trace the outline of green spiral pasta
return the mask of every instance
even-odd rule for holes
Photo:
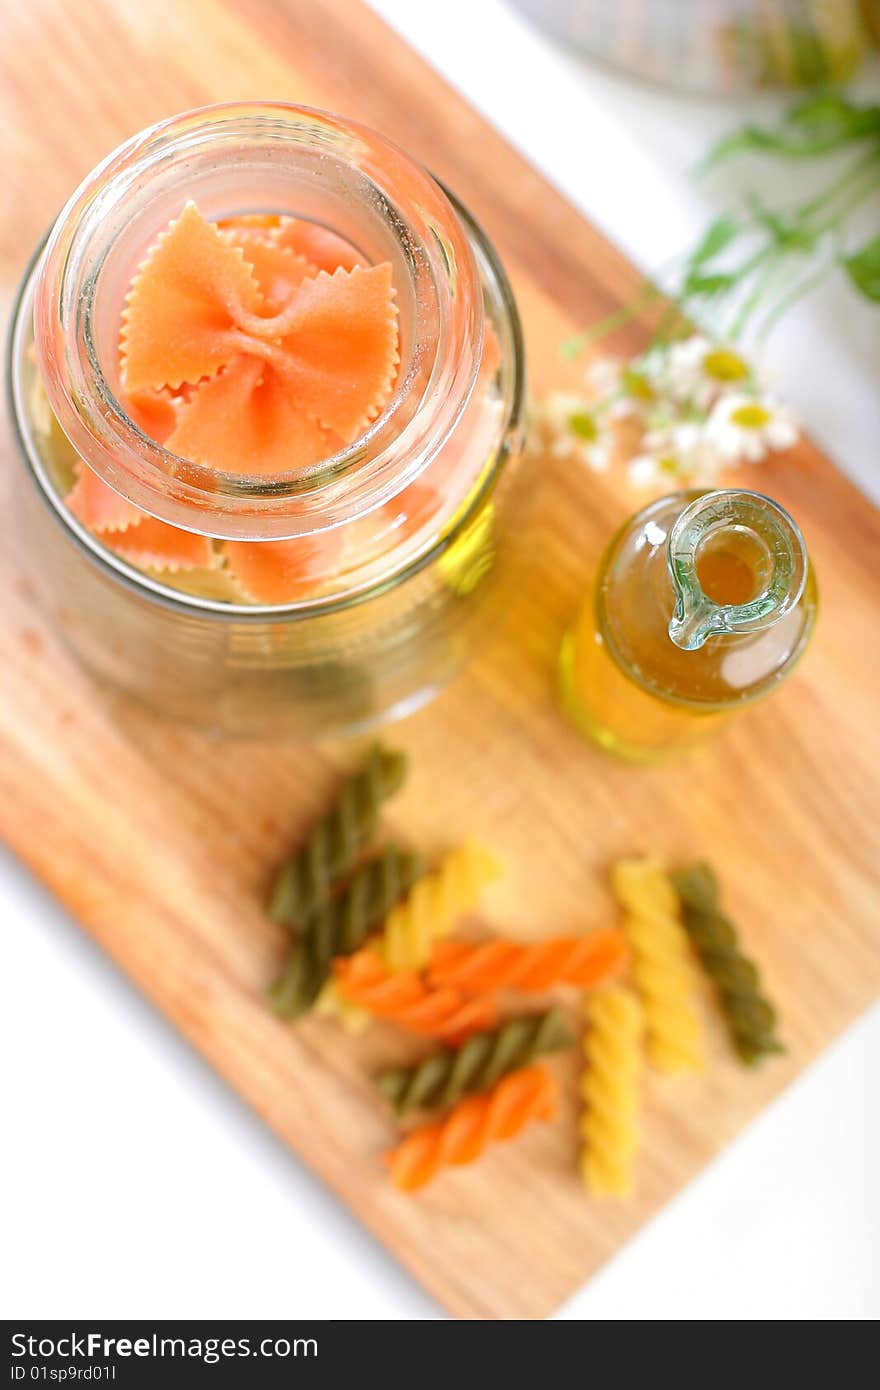
[[[282,867],[275,881],[270,900],[269,913],[272,919],[297,930],[329,900],[333,884],[350,870],[359,851],[375,830],[382,803],[402,786],[407,770],[406,754],[374,745],[364,766],[345,781],[331,810],[315,825],[302,849]]]
[[[390,1069],[378,1077],[377,1084],[400,1117],[415,1109],[433,1109],[453,1104],[464,1095],[489,1089],[503,1076],[532,1062],[540,1055],[566,1047],[575,1040],[560,1008],[552,1008],[545,1013],[511,1019],[494,1031],[474,1034],[459,1048],[440,1051],[413,1066]]]
[[[702,861],[687,871],[674,874],[673,882],[681,900],[683,923],[706,972],[716,986],[735,1050],[745,1065],[756,1065],[766,1054],[783,1052],[784,1048],[776,1036],[777,1017],[775,1008],[762,992],[758,968],[741,952],[735,927],[720,910],[718,882],[713,868]]]
[[[343,893],[322,907],[302,925],[299,936],[292,944],[283,974],[270,988],[269,993],[276,1013],[289,1020],[298,1017],[311,1007],[328,977],[333,957],[353,953],[371,930],[378,926],[424,872],[425,866],[421,854],[387,845],[379,855],[356,869]]]

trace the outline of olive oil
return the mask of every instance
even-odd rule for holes
[[[613,538],[600,563],[593,592],[564,641],[559,662],[562,705],[576,726],[609,751],[633,760],[649,761],[695,744],[732,713],[773,691],[789,673],[808,643],[816,617],[817,589],[798,527],[781,507],[759,494],[733,490],[665,497],[636,514]]]

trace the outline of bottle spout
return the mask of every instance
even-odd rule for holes
[[[668,627],[669,637],[677,647],[688,652],[701,648],[710,635],[724,630],[724,622],[719,622],[720,610],[717,604],[706,598],[702,593],[698,595],[683,591],[676,595],[676,606]]]
[[[667,629],[672,642],[685,652],[698,650],[712,635],[755,633],[776,623],[799,601],[806,580],[807,560],[803,539],[793,519],[777,504],[763,495],[741,490],[719,490],[703,494],[684,508],[672,527],[667,542],[667,565],[674,596],[674,610]],[[700,564],[706,548],[720,543],[723,550],[726,542],[749,554],[752,563],[739,565],[739,576],[729,574],[723,592],[712,598],[700,582]],[[741,588],[744,571],[746,588]]]

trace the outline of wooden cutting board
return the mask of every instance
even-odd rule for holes
[[[638,1198],[628,1205],[587,1201],[576,1177],[576,1058],[557,1063],[566,1093],[562,1116],[411,1200],[393,1193],[379,1161],[394,1132],[370,1085],[369,1070],[398,1045],[385,1029],[355,1044],[325,1020],[286,1030],[266,1011],[262,991],[278,965],[282,937],[259,910],[272,868],[324,805],[353,750],[220,745],[100,697],[48,632],[2,546],[5,621],[0,636],[0,833],[200,1051],[453,1313],[472,1318],[548,1315],[872,1000],[880,980],[878,861],[880,722],[877,717],[880,517],[808,442],[791,456],[763,468],[759,483],[802,521],[820,578],[824,608],[813,650],[779,697],[744,717],[697,759],[656,771],[619,766],[580,742],[555,712],[554,654],[607,531],[636,501],[619,478],[586,478],[548,461],[536,506],[541,563],[504,632],[469,672],[431,706],[389,734],[412,753],[414,775],[386,818],[396,835],[436,851],[470,831],[499,848],[511,869],[489,904],[491,920],[523,937],[587,929],[613,918],[604,870],[617,854],[653,848],[680,862],[705,854],[722,869],[728,901],[780,1004],[789,1054],[753,1076],[733,1063],[707,996],[704,1002],[711,1064],[705,1079],[648,1080]],[[521,301],[535,389],[561,381],[558,341],[633,295],[637,273],[462,100],[369,11],[351,0],[152,0],[147,6],[99,0],[72,10],[60,0],[3,1],[0,58],[0,160],[6,186],[0,210],[0,271],[7,300],[39,236],[77,180],[122,137],[177,110],[216,100],[275,97],[339,109],[389,132],[459,192],[500,247]],[[614,346],[634,350],[643,332],[636,324]]]

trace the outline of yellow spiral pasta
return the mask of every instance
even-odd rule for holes
[[[418,880],[404,900],[394,908],[386,919],[384,930],[375,947],[382,964],[390,971],[420,970],[428,964],[434,942],[451,931],[459,918],[477,906],[484,888],[500,876],[501,867],[495,855],[476,841],[469,841],[447,855],[436,871]]]
[[[625,986],[615,986],[592,995],[587,1008],[588,1025],[584,1040],[585,1069],[581,1085],[585,1108],[581,1123],[582,1141],[581,1174],[588,1191],[594,1195],[628,1196],[632,1192],[634,1160],[638,1145],[639,1080],[642,1065],[643,1012],[637,997]]]
[[[347,1032],[356,1035],[362,1034],[372,1021],[372,1015],[361,1006],[350,1001],[343,996],[336,981],[332,979],[326,981],[316,999],[313,1010],[316,1015],[337,1018]]]
[[[474,841],[468,841],[461,847],[449,853],[436,871],[417,880],[405,900],[394,908],[386,919],[383,931],[371,947],[386,970],[395,971],[421,969],[428,963],[434,942],[453,929],[458,918],[476,906],[484,887],[500,876],[501,868],[498,860],[487,848]],[[370,1022],[372,1015],[359,1005],[345,998],[336,981],[328,980],[315,1002],[315,1013],[338,1018],[350,1033],[361,1033]]]
[[[615,894],[626,912],[624,927],[632,951],[632,973],[644,1008],[648,1055],[658,1070],[668,1073],[701,1071],[703,1064],[699,1022],[694,1003],[695,978],[690,961],[687,935],[679,919],[678,898],[661,861],[655,858],[619,861],[612,870],[612,882]]]

